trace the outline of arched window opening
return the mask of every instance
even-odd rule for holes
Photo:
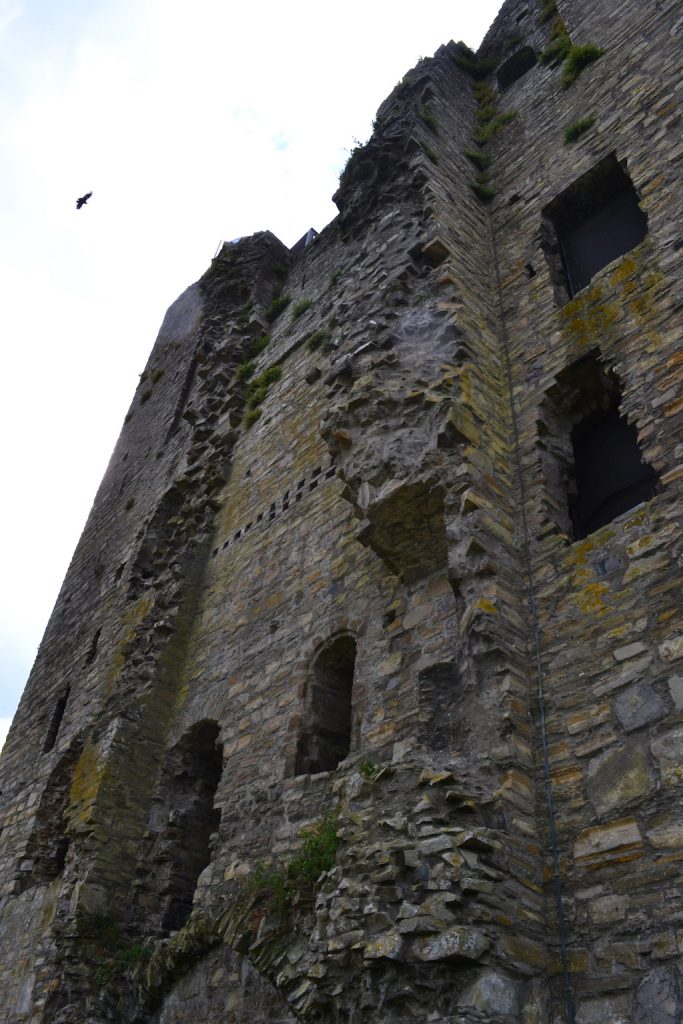
[[[629,177],[615,154],[611,154],[581,177],[549,204],[544,211],[543,243],[559,298],[562,303],[585,287],[602,268],[640,243],[647,233],[647,219],[639,205],[638,196]]]
[[[527,46],[517,51],[500,66],[497,72],[497,79],[500,90],[503,91],[508,88],[537,64],[537,55],[531,47]]]
[[[351,744],[352,720],[352,695],[356,653],[356,643],[353,637],[343,634],[324,647],[315,660],[311,674],[304,725],[298,744],[295,774],[314,774],[333,770],[349,755]]]
[[[168,753],[149,823],[149,843],[144,852],[140,870],[142,903],[141,910],[148,925],[155,916],[160,932],[165,933],[181,928],[190,914],[198,878],[211,861],[211,837],[220,827],[221,810],[214,805],[223,765],[222,745],[218,742],[219,728],[215,722],[203,721],[193,726]]]
[[[652,498],[659,491],[659,481],[655,470],[643,460],[635,427],[620,414],[621,390],[616,376],[599,364],[596,353],[592,353],[560,373],[549,392],[541,414],[541,448],[550,507],[558,511],[558,525],[576,540],[585,537],[635,506]]]
[[[61,723],[69,696],[70,689],[67,685],[65,692],[57,701],[55,705],[43,748],[43,753],[47,753],[54,748]]]

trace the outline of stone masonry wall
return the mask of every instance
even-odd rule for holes
[[[493,168],[497,195],[491,205],[519,429],[529,541],[536,601],[559,861],[577,1021],[676,1021],[681,1013],[679,926],[681,833],[677,810],[680,716],[676,663],[681,657],[680,441],[681,437],[681,292],[680,189],[676,184],[681,157],[676,72],[680,57],[681,8],[673,3],[600,5],[577,1],[557,3],[574,43],[597,43],[606,52],[567,89],[561,89],[559,68],[537,66],[502,94],[501,107],[518,110],[518,118],[495,143]],[[540,432],[544,403],[560,372],[591,350],[615,372],[623,390],[622,412],[637,428],[644,457],[660,474],[661,494],[580,541],[572,542],[556,515],[551,473]],[[555,196],[612,151],[626,166],[649,222],[643,243],[611,264],[571,301],[558,300],[541,237],[542,211]],[[563,143],[564,128],[587,115],[596,117],[593,126],[574,144]],[[550,31],[531,10],[531,38]],[[495,43],[495,28],[483,47]],[[555,915],[549,890],[548,914]]]

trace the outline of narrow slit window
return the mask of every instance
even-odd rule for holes
[[[310,681],[304,727],[299,739],[295,770],[296,775],[333,771],[349,754],[351,745],[352,719],[352,696],[356,651],[356,642],[349,634],[338,637],[323,649],[314,662]]]
[[[640,207],[637,194],[630,179],[613,153],[580,178],[543,211],[547,226],[544,232],[546,253],[549,259],[553,276],[562,278],[566,294],[570,297],[588,285],[594,276],[607,265],[639,244],[647,233],[647,219]]]
[[[57,701],[55,705],[46,737],[43,749],[43,753],[47,753],[54,748],[69,696],[69,687],[67,687],[64,693]]]

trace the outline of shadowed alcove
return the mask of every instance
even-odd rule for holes
[[[334,770],[341,761],[348,756],[351,744],[352,712],[352,696],[356,651],[356,642],[352,636],[345,634],[335,638],[322,649],[314,661],[308,688],[304,725],[298,743],[295,770],[296,775],[317,773]]]

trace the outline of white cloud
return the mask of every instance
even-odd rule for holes
[[[0,0],[0,35],[6,31],[22,14],[22,4],[13,0]]]

